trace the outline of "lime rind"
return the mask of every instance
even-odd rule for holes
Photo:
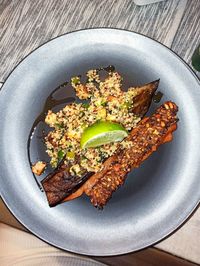
[[[82,135],[80,145],[81,143],[81,148],[87,148],[96,147],[113,142],[121,141],[128,135],[127,132],[121,124],[115,123],[107,121],[99,121],[85,129]]]
[[[117,130],[116,131],[112,131],[104,133],[99,134],[94,137],[90,140],[89,140],[84,144],[82,148],[87,148],[98,147],[102,145],[111,143],[112,142],[122,141],[128,135],[125,131]]]

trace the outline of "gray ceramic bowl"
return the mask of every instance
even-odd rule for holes
[[[111,29],[92,29],[70,33],[57,38],[43,45],[28,56],[17,66],[8,78],[0,93],[0,191],[3,199],[16,218],[32,232],[40,238],[57,247],[74,252],[91,255],[116,255],[138,250],[153,244],[169,234],[182,224],[198,204],[200,199],[200,143],[199,139],[200,125],[200,85],[198,80],[187,65],[170,50],[157,42],[144,36],[127,31]],[[130,174],[124,186],[116,192],[103,211],[96,210],[90,203],[88,198],[82,197],[71,202],[60,205],[54,208],[49,208],[45,195],[39,189],[31,173],[28,157],[27,144],[30,129],[35,119],[42,110],[45,100],[52,90],[73,75],[85,73],[89,69],[113,64],[124,77],[124,87],[132,85],[139,85],[160,78],[160,84],[159,88],[164,94],[162,101],[172,100],[179,105],[179,127],[175,133],[173,142],[164,145],[137,169]],[[43,159],[44,154],[40,142],[36,140],[30,155]],[[159,105],[153,104],[150,113]],[[72,94],[69,90],[68,96]]]

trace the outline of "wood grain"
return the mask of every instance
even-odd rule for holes
[[[187,0],[172,0],[141,7],[135,5],[132,0],[92,0],[86,0],[82,1],[78,0],[39,0],[35,1],[27,0],[18,0],[12,1],[4,0],[1,2],[0,13],[0,81],[4,81],[6,77],[17,63],[31,51],[43,43],[60,34],[83,28],[98,27],[114,27],[127,29],[139,32],[147,35],[169,46],[171,45],[182,15],[184,11]]]
[[[22,230],[27,231],[24,226],[21,225],[11,213],[5,205],[0,196],[0,224],[1,222],[9,225],[10,225],[14,227]]]
[[[75,265],[72,261],[67,263],[64,259],[58,263],[60,257],[71,257],[82,258],[87,260],[87,265],[90,265],[88,257],[78,255],[63,251],[51,246],[32,235],[1,223],[0,224],[0,248],[1,252],[0,257],[0,266],[17,265],[38,265],[34,259],[36,259],[39,257],[41,264],[50,265],[42,259],[51,258],[51,265]],[[150,248],[139,252],[132,254],[122,256],[110,257],[93,257],[91,258],[104,263],[106,263],[102,265],[119,266],[185,266],[194,266],[194,264],[189,262],[162,252],[155,249]],[[29,263],[25,260],[29,258]],[[86,260],[83,264],[86,265]],[[81,262],[77,265],[82,265]]]
[[[170,0],[146,6],[139,7],[134,4],[132,0],[73,0],[39,0],[35,1],[27,0],[0,0],[0,81],[4,81],[16,64],[30,52],[41,44],[61,34],[82,28],[103,27],[111,27],[122,28],[142,33],[159,41],[170,47],[187,62],[191,65],[191,56],[195,48],[200,42],[200,0]],[[200,208],[187,223],[174,234],[160,243],[155,247],[200,264]],[[119,256],[117,260],[110,261],[111,266],[114,261],[120,265],[142,265],[145,255],[142,251],[138,253],[138,257],[133,254],[123,256]],[[0,209],[4,211],[0,216],[0,220],[22,228],[8,212],[4,205],[0,201]],[[147,253],[152,265],[159,265],[152,262],[150,252],[155,249],[147,249]],[[137,263],[133,260],[136,258],[140,260]],[[168,264],[171,265],[180,265],[178,264]],[[160,262],[160,265],[165,264]]]
[[[193,0],[187,2],[183,18],[182,19],[172,44],[172,49],[179,55],[187,62],[191,65],[191,57],[195,49],[200,43],[200,1],[198,0]]]
[[[119,256],[113,257],[91,257],[110,266],[193,266],[198,265],[182,259],[171,255],[152,248],[149,248],[138,252],[126,255]]]
[[[198,209],[194,214],[190,220],[186,222],[184,226],[183,226],[176,232],[165,240],[159,243],[156,247],[162,250],[189,260],[199,264],[200,266],[200,208],[198,208]]]
[[[10,226],[0,223],[0,265],[3,266],[37,266],[41,265],[50,266],[66,266],[79,265],[96,266],[107,266],[99,262],[95,261],[88,257],[67,252],[58,249],[54,247],[39,239],[33,235],[14,228]],[[76,261],[73,260],[76,259]]]

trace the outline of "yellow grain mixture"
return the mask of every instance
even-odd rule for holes
[[[122,78],[117,71],[109,72],[104,80],[100,80],[99,71],[97,70],[89,70],[87,73],[87,82],[84,84],[81,83],[80,77],[76,76],[71,79],[71,84],[76,92],[76,96],[81,100],[81,104],[76,102],[66,105],[63,109],[56,113],[49,110],[45,119],[45,122],[54,129],[49,132],[45,139],[47,150],[47,152],[51,159],[51,166],[56,167],[61,160],[64,159],[65,163],[72,162],[72,165],[70,171],[72,175],[81,175],[84,171],[93,172],[100,171],[103,161],[114,153],[118,147],[126,148],[132,144],[128,141],[124,140],[121,142],[114,142],[94,148],[89,148],[81,149],[80,144],[81,136],[85,128],[86,128],[99,120],[104,120],[119,123],[129,132],[140,120],[140,117],[136,116],[132,111],[132,101],[135,94],[134,88],[130,88],[127,92],[122,91]]]

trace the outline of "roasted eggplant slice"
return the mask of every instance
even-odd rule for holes
[[[46,178],[42,180],[42,184],[47,197],[48,202],[50,207],[52,207],[56,205],[60,202],[66,197],[72,193],[80,187],[93,173],[84,173],[80,176],[72,176],[69,171],[71,164],[67,165],[62,162],[59,166],[54,172],[49,174]]]
[[[144,85],[140,87],[133,88],[129,88],[128,91],[132,91],[134,93],[133,102],[133,107],[132,111],[133,113],[142,117],[146,114],[149,108],[152,101],[152,98],[154,94],[157,89],[159,84],[159,80],[157,80],[150,83]]]

